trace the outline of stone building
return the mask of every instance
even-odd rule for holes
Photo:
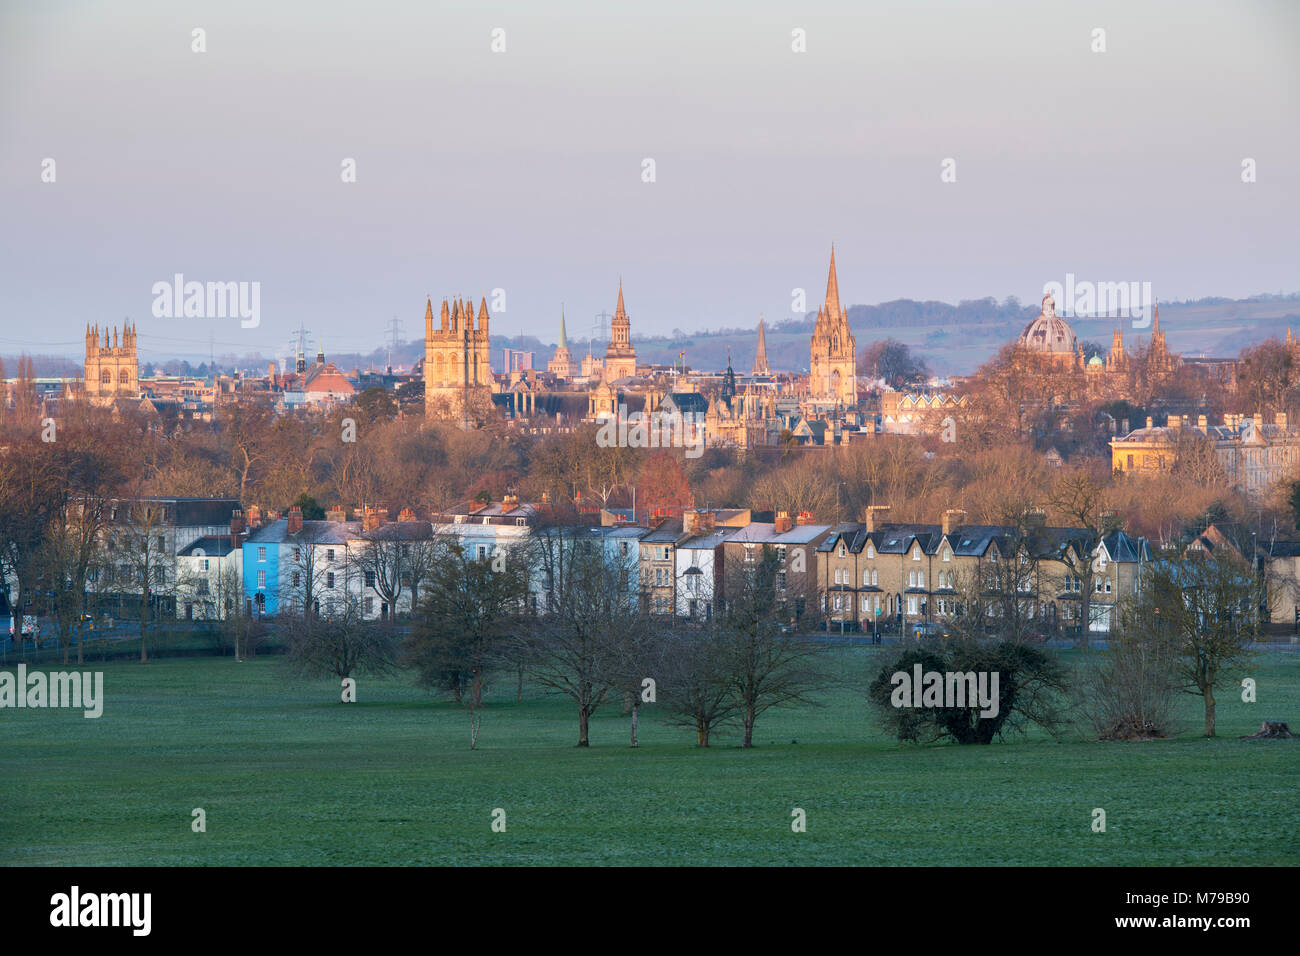
[[[574,365],[571,352],[568,347],[564,313],[562,308],[561,325],[558,345],[552,358],[548,363],[547,370],[558,378],[564,380],[572,378],[574,374]]]
[[[484,298],[481,302],[476,327],[472,301],[457,298],[449,310],[448,300],[443,300],[439,328],[434,327],[431,299],[427,301],[425,320],[425,352],[424,367],[426,415],[438,417],[467,418],[476,404],[489,403],[495,382],[491,371],[489,348],[489,316]]]
[[[86,396],[97,403],[107,403],[118,398],[139,398],[137,337],[134,325],[126,324],[122,330],[120,341],[117,329],[113,328],[111,340],[107,328],[103,332],[102,343],[98,326],[87,326],[85,340],[85,369],[84,388]]]

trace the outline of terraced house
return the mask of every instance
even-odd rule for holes
[[[1088,628],[1095,633],[1109,631],[1117,601],[1139,588],[1142,563],[1151,560],[1145,540],[1135,540],[1118,529],[1110,531],[1092,548],[1092,534],[1084,529],[1047,527],[1041,515],[1030,514],[1021,526],[964,525],[957,522],[963,511],[945,510],[939,524],[878,524],[872,507],[862,521],[836,524],[818,547],[818,571],[822,608],[831,628],[907,634],[916,624],[949,620],[965,612],[972,593],[986,594],[999,585],[1014,593],[1026,616],[1042,622],[1043,631],[1080,626],[1085,602],[1089,605]],[[1091,552],[1091,593],[1087,603],[1083,599],[1084,582],[1075,570],[1087,567],[1086,552]]]

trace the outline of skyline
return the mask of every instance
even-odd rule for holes
[[[1251,19],[1203,4],[1101,5],[1082,13],[1007,3],[995,16],[960,4],[877,4],[874,18],[832,2],[794,10],[769,2],[736,17],[686,15],[682,3],[632,17],[573,2],[562,17],[450,4],[433,13],[400,3],[347,31],[316,24],[299,4],[262,14],[249,4],[181,9],[142,3],[151,15],[127,21],[70,4],[5,10],[0,45],[0,202],[8,212],[0,287],[0,353],[74,354],[85,323],[135,322],[156,358],[216,351],[283,353],[293,330],[306,323],[331,352],[372,352],[394,315],[416,340],[426,295],[487,297],[504,288],[507,308],[493,311],[494,333],[556,338],[562,302],[574,341],[590,337],[594,316],[612,311],[621,276],[635,337],[780,322],[791,315],[792,289],[816,302],[830,242],[839,249],[844,303],[1017,297],[1027,303],[1068,273],[1094,281],[1147,281],[1161,301],[1293,292],[1300,194],[1297,66],[1285,56],[1300,40],[1300,10],[1259,2]],[[256,329],[228,319],[154,318],[151,287],[179,272],[200,281],[260,282],[262,318]],[[1257,182],[1241,182],[1242,157],[1257,161]],[[1106,29],[1106,52],[1090,52],[1091,30]],[[943,159],[956,158],[957,182],[940,181]],[[490,52],[493,28],[506,29],[506,52]],[[205,28],[205,53],[191,51],[191,28]],[[641,182],[643,158],[656,159],[656,182]],[[806,30],[807,53],[791,51],[794,28]],[[340,181],[344,159],[356,159],[356,183]],[[40,181],[45,158],[57,161],[56,182]]]

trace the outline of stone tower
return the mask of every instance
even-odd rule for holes
[[[857,405],[855,340],[839,297],[834,251],[832,247],[825,304],[819,310],[810,349],[810,397],[816,401],[833,401],[849,408]]]
[[[548,364],[548,371],[560,378],[566,379],[573,377],[573,363],[571,353],[567,343],[567,339],[564,314],[562,308],[561,326],[558,346],[552,358]]]
[[[761,316],[758,331],[758,339],[756,355],[752,372],[752,376],[767,376],[771,375],[766,351],[764,322]]]
[[[635,351],[630,341],[630,321],[625,309],[622,286],[620,281],[616,312],[611,324],[611,336],[604,360],[605,380],[610,383],[636,374],[636,362]]]
[[[134,325],[124,324],[120,340],[116,327],[112,331],[111,341],[108,329],[103,330],[102,342],[98,326],[87,326],[85,340],[85,369],[84,386],[87,397],[97,402],[106,403],[120,397],[139,398],[137,337]]]
[[[472,301],[457,297],[452,306],[444,299],[442,303],[439,328],[434,327],[431,299],[427,300],[425,320],[426,332],[424,369],[426,414],[433,417],[450,417],[464,420],[471,416],[473,408],[489,403],[494,381],[490,365],[489,317],[485,299],[481,301],[476,328]]]

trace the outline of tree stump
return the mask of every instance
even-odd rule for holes
[[[1279,721],[1264,721],[1257,733],[1250,735],[1243,735],[1241,739],[1280,739],[1297,737],[1289,729],[1287,723]]]

